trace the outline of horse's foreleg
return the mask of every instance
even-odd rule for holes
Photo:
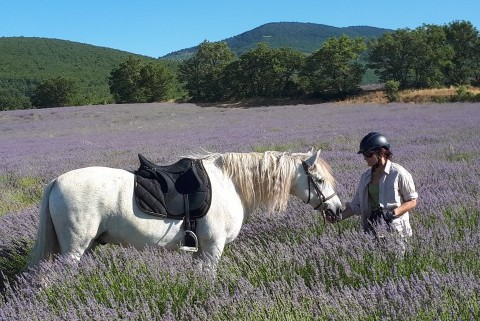
[[[210,242],[200,243],[199,247],[199,251],[194,254],[194,258],[198,261],[199,266],[203,271],[215,273],[219,261],[223,252],[225,244],[225,240],[218,240],[218,239],[214,242]]]

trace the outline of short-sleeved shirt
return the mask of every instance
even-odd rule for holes
[[[413,179],[410,173],[399,164],[387,160],[385,168],[379,182],[379,206],[385,209],[393,209],[398,207],[406,201],[418,198]],[[372,211],[372,206],[369,200],[368,186],[371,181],[372,171],[369,169],[362,174],[353,200],[347,204],[352,210],[355,215],[361,216],[362,227],[365,231],[369,228],[368,219]],[[392,222],[392,226],[403,236],[411,236],[412,232],[409,220],[409,212],[407,212]]]

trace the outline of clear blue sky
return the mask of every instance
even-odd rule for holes
[[[62,0],[0,0],[0,36],[46,37],[74,41],[122,50],[154,57],[159,57],[174,51],[197,45],[205,40],[215,42],[237,35],[269,22],[309,22],[341,27],[364,25],[393,29],[418,27],[425,23],[441,25],[457,20],[468,20],[480,31],[480,0],[432,0],[428,1],[416,0],[391,1],[355,0],[209,0],[80,0],[76,1]]]

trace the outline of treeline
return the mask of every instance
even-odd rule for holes
[[[289,48],[271,48],[262,43],[237,57],[225,42],[203,42],[194,56],[182,63],[176,73],[176,78],[187,92],[190,99],[199,102],[213,102],[255,98],[295,97],[307,95],[329,99],[340,99],[357,92],[367,68],[373,69],[381,82],[387,83],[390,91],[409,88],[428,88],[455,85],[478,85],[480,81],[480,39],[478,30],[468,21],[456,21],[445,26],[425,25],[414,30],[400,29],[367,42],[360,38],[353,39],[346,36],[327,39],[318,50],[307,56]],[[139,102],[139,100],[125,99],[121,90],[115,89],[126,85],[112,87],[112,84],[126,81],[112,74],[110,87],[119,102]],[[120,67],[127,74],[134,64],[132,60]],[[127,86],[131,88],[133,82],[129,81]],[[136,82],[140,89],[142,82]]]
[[[57,77],[65,78],[74,85],[69,89],[68,105],[79,105],[115,103],[109,91],[108,80],[111,71],[127,58],[133,54],[119,50],[63,40],[32,37],[0,37],[0,109],[32,108],[32,102],[35,107],[41,106],[31,101],[35,91],[44,81],[47,85],[58,82]],[[154,61],[157,59],[138,55],[134,56],[146,62]]]
[[[337,37],[326,40],[317,51],[307,55],[290,48],[273,48],[261,43],[256,47],[238,56],[223,42],[210,43],[206,41],[200,44],[195,55],[177,65],[167,64],[163,61],[146,62],[131,56],[111,71],[108,86],[113,99],[117,103],[150,102],[172,100],[189,100],[197,102],[209,102],[232,101],[251,98],[293,98],[307,95],[327,99],[340,99],[360,91],[360,85],[367,69],[374,70],[380,82],[388,83],[388,89],[425,88],[480,84],[480,32],[468,21],[455,21],[444,26],[427,25],[414,29],[399,29],[367,42],[363,38]],[[35,108],[75,104],[75,81],[61,76],[40,83],[29,98]]]

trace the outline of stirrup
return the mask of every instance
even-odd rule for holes
[[[196,234],[190,230],[186,230],[185,233],[184,237],[184,241],[183,245],[181,242],[179,249],[179,250],[189,252],[197,252],[198,250],[198,240]]]

